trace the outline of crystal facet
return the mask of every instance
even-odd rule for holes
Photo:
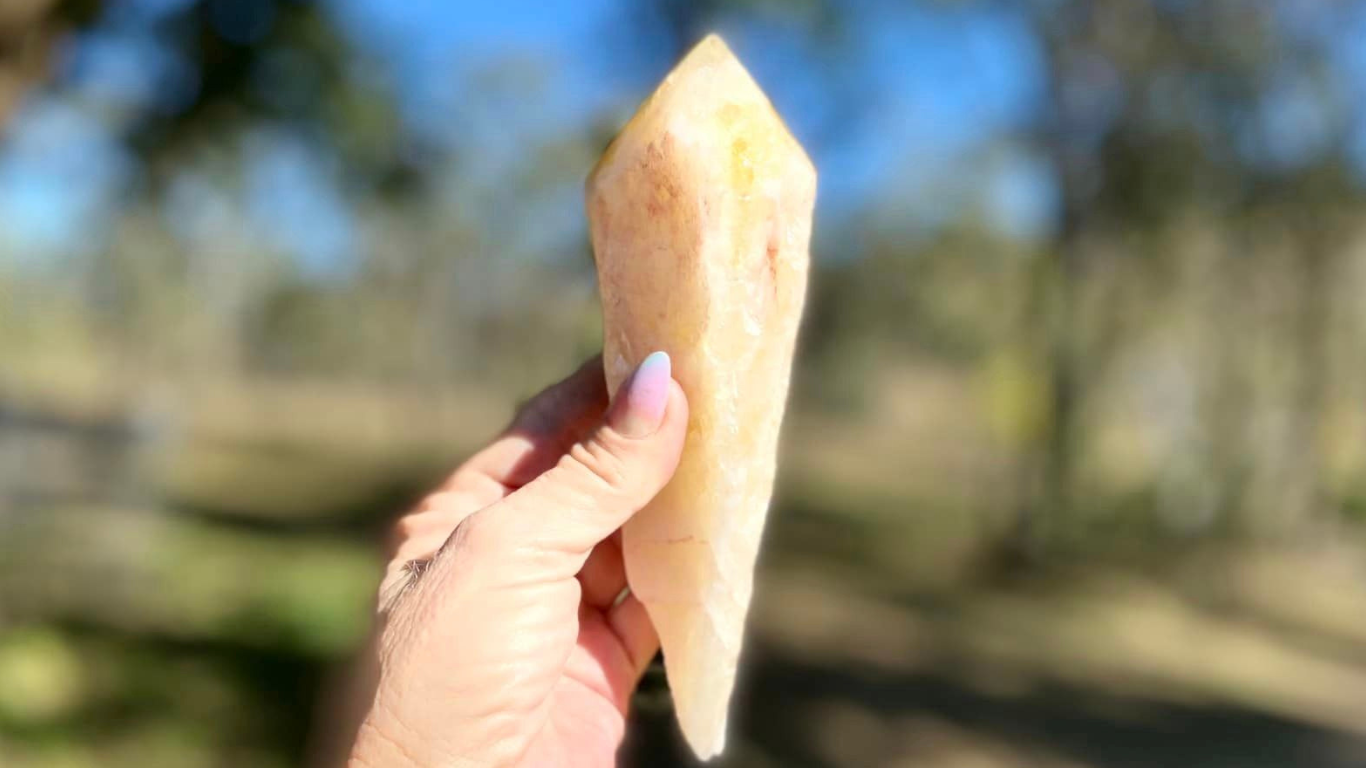
[[[689,398],[690,422],[684,454],[674,479],[647,508],[635,515],[622,532],[629,587],[646,607],[661,639],[667,673],[683,732],[696,754],[705,759],[721,751],[760,539],[773,487],[778,435],[788,389],[793,350],[804,299],[816,180],[814,167],[755,82],[719,37],[710,36],[697,45],[665,80],[609,146],[587,183],[587,206],[604,311],[604,362],[613,394],[627,373],[654,349],[672,355],[675,375]]]

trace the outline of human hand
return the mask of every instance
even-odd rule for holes
[[[641,603],[628,593],[617,529],[667,483],[677,466],[686,431],[688,403],[671,374],[668,356],[656,352],[640,365],[609,404],[600,359],[589,360],[578,372],[532,399],[503,436],[472,458],[398,524],[397,539],[381,591],[380,624],[361,701],[366,704],[347,764],[356,768],[480,768],[496,766],[610,766],[621,741],[631,692],[658,648],[658,639]]]

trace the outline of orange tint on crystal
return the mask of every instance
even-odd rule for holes
[[[587,205],[604,311],[604,362],[611,391],[650,351],[665,350],[673,357],[673,374],[688,395],[691,415],[686,449],[674,480],[623,528],[623,547],[630,587],[647,608],[661,638],[667,672],[683,732],[696,753],[704,759],[721,752],[760,538],[773,486],[777,444],[805,292],[816,178],[813,166],[754,81],[718,36],[709,36],[685,57],[612,142],[587,182]]]

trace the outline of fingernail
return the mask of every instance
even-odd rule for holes
[[[618,393],[617,400],[610,409],[609,425],[624,436],[635,438],[645,437],[655,432],[662,422],[667,403],[671,373],[671,361],[666,352],[658,351],[651,354],[638,366]]]

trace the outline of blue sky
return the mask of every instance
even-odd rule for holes
[[[853,2],[845,33],[854,44],[822,49],[802,22],[762,13],[719,18],[719,28],[764,86],[822,171],[821,221],[840,219],[877,209],[879,191],[904,196],[947,175],[973,147],[1027,122],[1041,86],[1040,55],[1022,19],[998,10]],[[463,173],[495,177],[516,161],[525,148],[604,119],[622,119],[665,73],[676,55],[660,20],[628,0],[506,0],[496,3],[457,4],[438,0],[322,0],[322,11],[357,51],[353,74],[392,88],[407,132],[426,145],[456,145],[467,152]],[[115,0],[96,27],[66,42],[53,86],[32,97],[13,123],[0,155],[0,211],[11,249],[40,256],[86,247],[126,202],[139,174],[123,138],[142,113],[173,112],[191,100],[198,85],[193,67],[160,34],[158,24],[182,11],[187,0]],[[263,126],[241,141],[241,213],[260,237],[298,259],[302,272],[322,274],[358,259],[353,213],[338,186],[343,176],[323,143],[280,126]],[[1047,220],[1050,177],[1038,162],[1001,163],[999,190],[987,195],[1005,228],[1027,235]],[[265,33],[274,15],[269,0],[241,0],[234,13],[209,12],[226,37],[250,41]],[[488,70],[520,61],[549,75],[531,99],[487,89]],[[570,238],[582,229],[574,190],[553,202],[567,207],[556,232]],[[930,206],[923,211],[928,223],[943,213]],[[857,105],[859,118],[846,120],[850,105]]]
[[[819,40],[809,22],[760,10],[718,17],[716,25],[771,96],[822,172],[817,232],[838,232],[851,220],[930,228],[965,204],[974,204],[1007,235],[1036,239],[1051,231],[1057,196],[1051,168],[1017,144],[989,162],[980,162],[981,148],[1022,132],[1041,113],[1045,86],[1042,54],[1026,20],[1008,5],[851,0],[834,40]],[[459,173],[496,179],[521,158],[527,147],[608,119],[621,121],[669,68],[677,52],[649,5],[625,0],[514,0],[466,4],[437,0],[320,0],[322,12],[355,50],[351,75],[392,90],[405,130],[420,144],[463,152]],[[27,100],[0,146],[0,248],[36,260],[89,247],[137,194],[140,172],[125,139],[141,115],[180,110],[200,87],[193,69],[159,32],[189,0],[113,0],[96,27],[68,40],[59,54],[56,80]],[[343,273],[363,256],[344,172],[326,140],[297,126],[275,123],[251,129],[237,143],[240,186],[228,206],[258,237],[296,259],[303,274]],[[1312,153],[1328,134],[1301,81],[1288,77],[1271,89],[1256,150],[1285,165]],[[276,16],[274,0],[237,0],[211,4],[210,16],[227,38],[252,42],[267,34]],[[575,187],[528,203],[559,239],[577,238],[583,232]],[[497,68],[521,65],[543,78],[533,93],[488,83]],[[1336,54],[1342,68],[1366,75],[1366,56],[1358,44],[1343,44]],[[1316,35],[1313,15],[1286,19]],[[289,51],[274,60],[289,72]],[[1352,96],[1366,103],[1366,86]]]

